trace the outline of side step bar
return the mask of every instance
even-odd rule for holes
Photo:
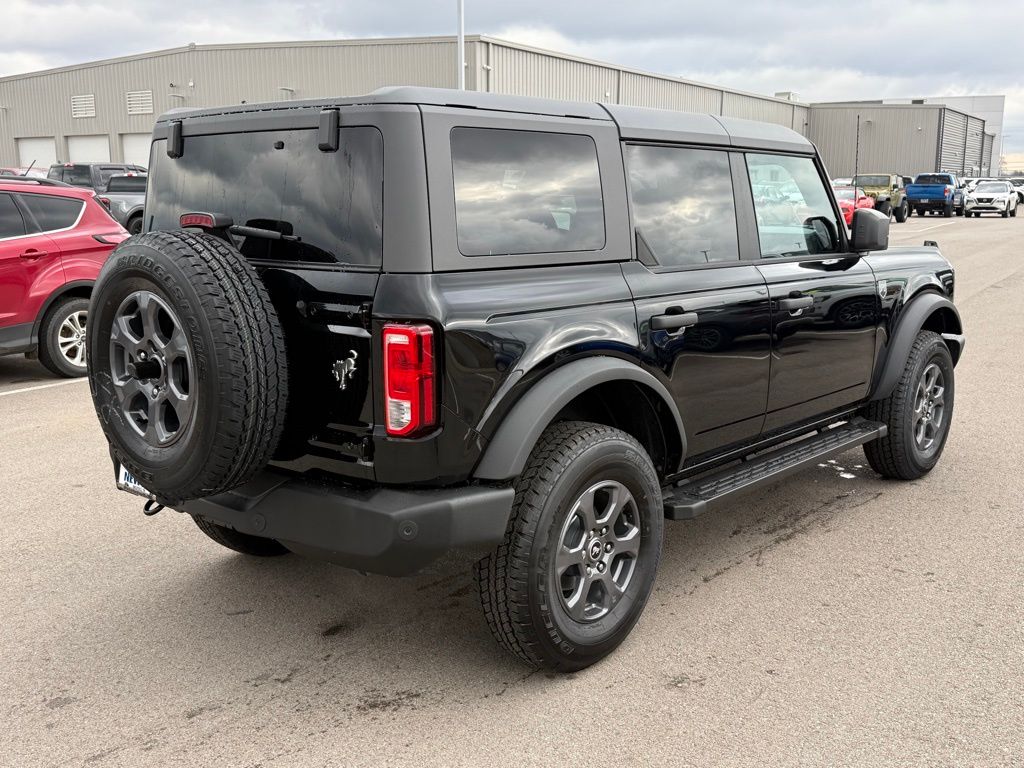
[[[848,422],[762,454],[756,455],[735,464],[676,486],[664,489],[664,508],[666,518],[674,520],[692,519],[702,514],[714,505],[742,492],[771,483],[800,470],[875,439],[885,437],[887,433],[886,425],[856,417]]]

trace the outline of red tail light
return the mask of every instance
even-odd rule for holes
[[[944,191],[947,195],[952,193],[954,188],[950,185],[946,185]]]
[[[212,215],[204,213],[188,213],[180,216],[179,221],[179,225],[183,228],[192,227],[213,228],[215,223]]]
[[[103,197],[98,197],[97,199],[109,212],[110,206],[110,199]]]
[[[382,331],[386,430],[389,435],[403,437],[413,436],[434,426],[436,422],[436,399],[434,343],[434,335],[430,325],[414,325],[387,324]]]

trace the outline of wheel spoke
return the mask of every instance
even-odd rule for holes
[[[174,410],[180,424],[185,424],[188,420],[191,414],[193,401],[190,396],[179,393],[172,387],[168,387],[165,394],[161,399],[165,400],[169,406]]]
[[[157,339],[157,345],[163,352],[168,365],[180,357],[187,356],[188,350],[187,340],[184,331],[175,324],[174,330],[166,343],[161,340]]]
[[[85,362],[85,345],[79,342],[73,349],[74,355],[70,358],[72,363],[77,366],[82,366]]]
[[[572,597],[564,602],[570,616],[575,620],[579,622],[583,622],[587,619],[586,614],[586,608],[588,604],[589,595],[593,586],[594,577],[584,571],[582,577],[580,585]]]
[[[604,609],[610,610],[617,604],[625,592],[614,579],[610,571],[607,571],[598,577],[604,589]]]
[[[577,549],[570,549],[564,545],[560,546],[555,556],[555,568],[556,576],[560,578],[568,568],[575,566],[582,566],[584,555],[583,543]]]
[[[145,292],[141,292],[138,299],[139,310],[144,332],[144,340],[149,340],[154,342],[158,340],[158,321],[157,316],[160,310],[160,304],[153,300],[152,294]]]
[[[595,507],[595,491],[592,487],[581,496],[576,505],[575,510],[582,520],[585,530],[591,530],[597,526]]]
[[[638,555],[640,546],[640,529],[634,525],[623,536],[616,536],[616,542],[613,550],[616,555],[627,554],[635,557]]]

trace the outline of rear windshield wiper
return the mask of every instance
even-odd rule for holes
[[[300,236],[284,234],[274,230],[240,225],[232,225],[227,229],[231,234],[243,237],[252,237],[271,240],[279,240],[291,242],[297,242],[301,240]]]

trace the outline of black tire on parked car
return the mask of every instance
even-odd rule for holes
[[[954,369],[950,350],[939,334],[929,331],[921,331],[915,340],[902,374],[891,395],[887,399],[870,402],[864,411],[865,417],[887,424],[888,435],[865,444],[864,449],[869,465],[884,477],[907,480],[916,479],[928,473],[939,460],[948,436],[954,405]]]
[[[143,222],[143,218],[141,214],[138,214],[131,217],[128,221],[125,228],[130,235],[136,235],[142,233]]]
[[[565,671],[584,669],[610,653],[625,639],[642,612],[652,588],[661,552],[664,518],[660,484],[649,455],[633,437],[612,427],[584,422],[558,422],[543,432],[516,484],[516,496],[503,544],[476,564],[476,580],[489,627],[500,644],[527,664]]]
[[[953,206],[952,202],[945,204],[943,211],[943,216],[946,218],[951,218],[953,215]]]
[[[1010,214],[1010,206],[1008,202],[1006,208],[1006,209],[999,214],[1004,218],[1008,218]]]
[[[1017,211],[1019,206],[1014,206],[1010,212],[1010,217],[1016,217],[1017,215]]]
[[[925,216],[925,212],[923,208],[918,208],[917,207],[916,212],[919,217],[923,217]]]
[[[908,217],[909,219],[909,205],[905,199],[899,207],[895,209],[894,214],[896,223],[904,223]]]
[[[227,548],[240,553],[260,557],[270,557],[288,554],[289,550],[275,540],[242,533],[201,517],[193,517],[196,524],[210,539]]]
[[[86,357],[86,326],[88,318],[89,299],[78,296],[71,296],[57,301],[47,312],[41,323],[38,350],[39,361],[54,374],[69,378],[81,377],[87,374]]]
[[[890,201],[883,201],[876,204],[875,208],[884,215],[890,215],[892,211],[892,207]]]
[[[89,375],[94,404],[115,460],[123,464],[162,503],[171,507],[187,500],[212,495],[242,484],[269,461],[281,436],[286,406],[288,376],[283,331],[267,291],[252,266],[231,244],[209,235],[180,231],[146,233],[125,241],[111,254],[101,271],[92,296],[88,342]]]

